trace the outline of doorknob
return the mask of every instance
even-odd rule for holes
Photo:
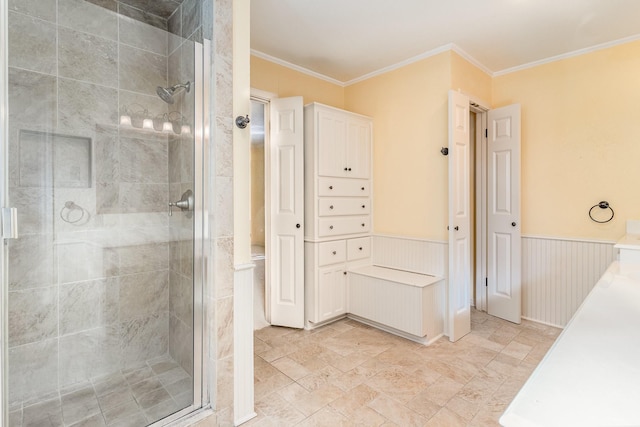
[[[516,222],[512,222],[511,225],[514,227],[517,225]]]
[[[187,190],[182,194],[181,199],[175,202],[169,202],[169,216],[172,216],[172,207],[177,207],[184,211],[190,212],[194,210],[194,196],[192,190]]]
[[[296,228],[298,228],[298,230],[301,226],[302,225],[298,223],[297,225],[296,223]]]
[[[458,225],[457,227],[456,225],[454,228],[455,231],[458,231],[459,229]]]

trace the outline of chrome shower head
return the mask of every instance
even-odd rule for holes
[[[156,92],[159,97],[164,101],[169,104],[174,104],[174,99],[173,97],[179,89],[185,89],[187,93],[190,92],[191,82],[187,81],[186,83],[173,85],[173,86],[166,88],[158,86]]]

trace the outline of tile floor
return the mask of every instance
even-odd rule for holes
[[[257,417],[244,426],[447,426],[497,426],[499,417],[557,337],[561,329],[526,321],[516,325],[477,311],[472,311],[472,332],[454,344],[444,338],[427,347],[389,334],[348,319],[344,319],[314,331],[306,331],[275,327],[268,327],[255,332],[255,388]]]
[[[148,361],[145,365],[138,368],[95,378],[89,383],[61,391],[58,395],[34,404],[26,404],[11,408],[9,419],[9,427],[97,427],[101,426],[138,427],[145,426],[191,404],[192,400],[192,378],[170,357],[166,356]]]

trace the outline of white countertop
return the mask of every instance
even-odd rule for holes
[[[624,237],[617,241],[614,247],[620,249],[625,249],[640,250],[640,234],[626,234]]]
[[[600,279],[557,340],[499,420],[504,427],[569,426],[640,426],[640,265],[614,262]]]

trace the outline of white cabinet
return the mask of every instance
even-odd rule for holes
[[[307,327],[311,328],[324,322],[344,316],[347,312],[347,291],[348,271],[356,267],[370,264],[371,242],[371,237],[349,239],[342,239],[317,243],[313,242],[305,242],[305,303],[306,323]]]
[[[315,132],[314,136],[318,143],[318,176],[324,176],[359,178],[370,178],[371,132],[371,120],[360,116],[317,104],[312,104],[309,108],[314,110]]]
[[[344,265],[336,266],[320,267],[318,270],[318,315],[317,322],[322,322],[346,314],[346,272]]]
[[[372,121],[366,117],[316,103],[305,106],[305,302],[306,326],[310,328],[345,315],[347,308],[348,269],[357,266],[370,264],[371,249],[370,236],[372,224],[371,175]]]

